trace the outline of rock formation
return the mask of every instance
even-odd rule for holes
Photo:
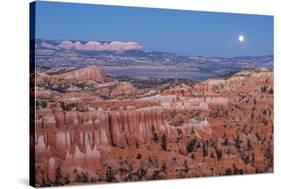
[[[99,82],[104,82],[105,80],[105,75],[95,66],[87,66],[87,67],[75,69],[61,74],[58,74],[51,77],[61,79],[69,80],[67,79],[84,80],[93,80]]]
[[[135,87],[133,83],[121,81],[113,78],[109,79],[93,65],[85,68],[66,70],[41,70],[37,72],[35,129],[36,181],[37,186],[44,186],[83,183],[112,182],[194,177],[260,173],[273,171],[273,73],[268,70],[245,70],[224,78],[214,78],[191,85],[181,84],[164,88],[154,88],[142,89]]]

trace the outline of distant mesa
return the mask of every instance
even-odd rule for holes
[[[58,49],[66,50],[70,50],[91,51],[116,51],[137,50],[143,50],[143,46],[142,46],[136,42],[132,42],[112,41],[105,42],[95,41],[82,41],[62,40],[58,41],[42,40],[37,40],[37,47],[40,47],[45,49],[49,49],[60,50]]]

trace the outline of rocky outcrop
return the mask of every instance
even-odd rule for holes
[[[124,96],[122,97],[126,96],[125,97],[129,95],[134,95],[136,93],[136,89],[133,87],[131,83],[125,82],[120,82],[117,86],[113,88],[111,92],[111,96],[115,97],[120,96]]]
[[[165,90],[160,94],[165,95],[170,95],[183,96],[187,97],[192,96],[192,88],[190,86],[183,84],[179,85],[176,86],[172,87],[171,87],[168,89]]]
[[[237,73],[232,77],[226,80],[226,84],[224,88],[228,91],[235,92],[259,93],[273,93],[273,72],[266,70],[260,69],[262,70],[257,70],[245,72],[239,72]]]
[[[232,76],[226,79],[219,79],[221,78],[213,79],[209,79],[203,82],[194,85],[192,90],[193,94],[198,95],[206,96],[207,95],[223,95],[227,93],[237,93],[241,92],[250,93],[260,93],[264,92],[269,93],[273,93],[273,72],[270,71],[266,69],[260,69],[256,70],[247,70],[238,72]]]
[[[60,74],[53,75],[52,77],[55,78],[69,80],[73,79],[78,80],[93,80],[99,82],[104,82],[106,79],[104,74],[95,66],[88,66],[86,67],[80,68],[68,71],[64,73]]]

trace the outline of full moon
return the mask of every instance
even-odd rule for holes
[[[239,35],[238,39],[240,41],[238,42],[243,42],[245,39],[243,35]]]

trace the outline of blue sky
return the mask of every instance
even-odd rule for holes
[[[188,55],[197,55],[213,57],[252,56],[256,56],[269,55],[273,54],[273,16],[252,15],[223,13],[200,12],[181,10],[175,10],[142,8],[80,4],[66,3],[44,2],[37,1],[36,8],[36,38],[45,39],[53,39],[57,40],[61,39],[72,40],[90,40],[109,41],[113,40],[130,41],[134,41],[138,42],[148,50],[152,50],[170,52]],[[239,35],[245,35],[245,41],[242,43],[237,40]]]

